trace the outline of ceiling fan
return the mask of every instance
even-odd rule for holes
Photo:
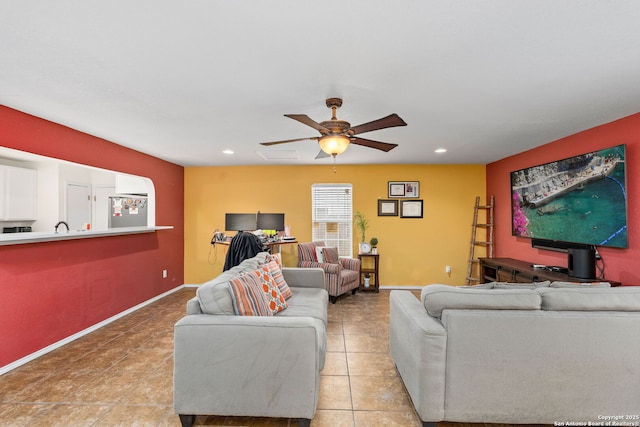
[[[306,115],[302,114],[285,114],[285,116],[291,118],[311,127],[320,132],[320,136],[261,143],[261,145],[268,146],[305,140],[315,140],[319,143],[321,150],[316,158],[319,158],[331,156],[335,157],[345,151],[351,143],[388,152],[398,145],[366,139],[356,136],[363,133],[398,126],[406,126],[407,124],[395,113],[377,120],[366,123],[353,127],[346,121],[337,119],[336,115],[336,111],[342,104],[342,98],[328,98],[326,101],[326,106],[332,109],[332,119],[318,123]]]

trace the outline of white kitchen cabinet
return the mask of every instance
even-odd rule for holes
[[[37,212],[37,171],[32,169],[0,165],[0,220],[7,221],[36,220]]]

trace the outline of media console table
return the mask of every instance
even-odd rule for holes
[[[600,279],[587,279],[572,277],[567,274],[550,270],[543,268],[533,268],[533,263],[510,258],[480,258],[480,283],[493,282],[529,283],[539,281],[556,281],[585,283],[605,281],[610,283],[613,286],[621,286],[619,282]]]

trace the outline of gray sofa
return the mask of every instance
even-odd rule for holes
[[[174,329],[175,350],[174,367],[174,408],[184,426],[192,425],[197,415],[242,416],[297,418],[300,426],[308,426],[315,413],[319,394],[320,372],[324,367],[326,348],[326,332],[328,293],[324,288],[324,275],[321,269],[282,268],[282,273],[293,295],[287,300],[288,308],[273,316],[240,316],[235,313],[229,282],[231,278],[252,270],[265,262],[266,253],[261,253],[200,286],[195,297],[187,303],[187,315],[176,323]]]
[[[425,426],[441,421],[477,423],[548,424],[573,422],[586,423],[603,423],[610,420],[639,423],[640,407],[640,287],[596,287],[543,283],[545,284],[465,287],[430,285],[423,288],[420,301],[408,291],[392,291],[390,295],[390,352],[420,418]]]

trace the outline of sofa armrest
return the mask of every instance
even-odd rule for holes
[[[190,315],[182,318],[174,325],[174,405],[177,414],[211,414],[303,418],[312,418],[315,412],[318,395],[322,352],[318,339],[319,333],[324,334],[322,321],[305,317],[277,317],[202,315]]]
[[[421,302],[409,291],[393,290],[390,294],[390,352],[392,357],[415,406],[416,410],[423,421],[435,422],[444,420],[445,381],[446,365],[447,332],[440,320],[429,316]]]
[[[343,257],[339,257],[339,262],[343,268],[348,269],[346,270],[360,271],[360,267],[361,263],[360,259],[355,258]]]
[[[203,313],[197,296],[194,297],[187,301],[186,312],[187,315],[197,314],[201,314]]]
[[[319,268],[307,268],[285,267],[282,269],[283,277],[289,286],[294,287],[318,288],[323,289],[325,288],[325,279],[323,270]]]

